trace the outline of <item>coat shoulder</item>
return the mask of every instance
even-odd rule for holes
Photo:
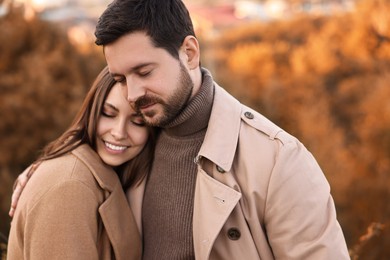
[[[296,143],[297,139],[293,136],[274,123],[263,115],[249,107],[241,104],[241,120],[245,123],[244,125],[255,129],[260,132],[261,136],[270,140],[275,141],[273,140],[280,141],[281,145],[285,145],[288,143]]]
[[[58,182],[68,181],[70,180],[79,181],[87,186],[95,188],[97,183],[91,170],[83,161],[72,153],[71,153],[61,157],[51,160],[46,161],[39,167],[41,172],[46,175],[51,175],[56,178]]]
[[[33,205],[37,203],[45,194],[56,187],[58,187],[69,184],[76,183],[84,187],[86,192],[93,192],[96,198],[100,198],[102,195],[102,190],[87,165],[73,154],[70,153],[58,158],[47,160],[41,163],[32,176],[25,188],[22,195],[26,195],[21,197],[21,204],[26,199],[26,203]]]

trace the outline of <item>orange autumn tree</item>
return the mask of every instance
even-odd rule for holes
[[[207,46],[203,54],[205,63],[213,70],[219,82],[244,103],[251,105],[288,131],[301,139],[318,160],[332,187],[332,191],[338,210],[339,219],[344,229],[348,245],[352,246],[359,242],[359,237],[373,221],[383,223],[385,228],[379,240],[367,245],[361,256],[365,259],[386,259],[390,252],[386,244],[390,243],[389,221],[388,216],[390,209],[390,141],[390,18],[390,2],[386,0],[360,1],[354,12],[330,16],[300,16],[288,21],[278,21],[267,23],[256,23],[228,30]]]
[[[30,20],[24,20],[22,9],[11,9],[9,13],[0,17],[0,125],[0,134],[2,138],[0,149],[0,230],[4,237],[8,235],[10,218],[8,216],[12,186],[14,180],[18,174],[36,158],[40,149],[47,143],[60,135],[70,123],[79,107],[84,96],[94,78],[104,65],[104,59],[100,49],[98,53],[81,54],[69,41],[66,32],[57,25],[42,21],[37,18]],[[5,241],[3,236],[0,243]]]

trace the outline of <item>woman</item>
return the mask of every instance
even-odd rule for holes
[[[11,226],[8,249],[7,259],[138,259],[141,255],[141,245],[140,236],[131,210],[128,205],[124,192],[128,188],[139,183],[145,178],[152,160],[155,138],[152,129],[145,127],[142,118],[131,107],[122,93],[121,87],[111,77],[106,67],[96,79],[72,125],[64,134],[45,148],[41,157],[25,171],[35,172],[21,195]]]

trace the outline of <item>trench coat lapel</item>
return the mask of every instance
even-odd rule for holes
[[[196,255],[196,259],[208,259],[215,240],[228,217],[229,216],[241,197],[241,194],[233,189],[219,182],[211,177],[205,172],[204,172],[199,165],[196,184],[193,221],[193,228],[194,244]]]
[[[102,220],[108,236],[113,248],[117,260],[134,259],[141,259],[141,241],[137,226],[132,212],[128,204],[125,196],[121,188],[114,190],[100,207],[99,210]]]
[[[215,92],[213,106],[209,121],[209,123],[204,141],[199,151],[197,161],[201,157],[205,157],[220,167],[225,171],[229,171],[231,169],[236,151],[237,145],[241,122],[241,112],[242,114],[241,104],[215,83]],[[227,108],[226,104],[230,104]],[[220,132],[222,128],[224,132]],[[221,152],[222,148],[224,152]]]
[[[99,213],[102,219],[103,224],[113,248],[116,259],[141,259],[141,240],[137,225],[132,212],[127,202],[125,194],[123,191],[118,177],[111,167],[108,166],[103,163],[98,155],[87,145],[82,145],[72,152],[72,153],[83,161],[94,176],[100,187],[104,190],[106,198],[99,208]]]
[[[215,83],[215,93],[213,107],[205,139],[197,157],[198,171],[195,192],[193,227],[194,244],[196,255],[196,259],[208,259],[213,245],[224,224],[237,204],[241,197],[241,193],[225,185],[212,177],[202,169],[202,158],[206,158],[225,171],[229,171],[232,165],[237,145],[240,125],[241,106],[239,102],[235,100],[220,87]],[[225,129],[222,137],[219,129]],[[221,146],[225,152],[221,153]],[[231,104],[227,109],[226,104]]]

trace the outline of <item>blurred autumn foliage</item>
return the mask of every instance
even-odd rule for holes
[[[289,20],[266,23],[254,23],[227,30],[215,39],[201,42],[202,46],[203,64],[213,72],[217,82],[239,99],[265,115],[301,140],[317,158],[331,185],[341,224],[353,259],[367,259],[384,260],[390,258],[390,202],[390,9],[390,0],[360,0],[354,12],[328,16],[314,16],[302,15]],[[9,222],[8,213],[12,183],[21,170],[34,160],[39,148],[60,134],[71,120],[92,80],[104,63],[98,48],[97,55],[93,46],[90,53],[81,52],[69,43],[65,33],[51,24],[37,20],[25,21],[19,13],[14,13],[0,18],[0,111],[1,115],[0,130],[2,141],[0,155],[0,232],[8,234]]]
[[[8,216],[13,182],[17,175],[36,158],[39,150],[47,143],[60,135],[72,120],[93,80],[105,63],[101,48],[90,48],[90,52],[80,53],[76,47],[71,44],[64,29],[56,25],[36,19],[28,20],[24,19],[23,10],[14,8],[7,14],[0,17],[0,134],[1,138],[0,157],[0,243],[4,242],[5,238],[8,234],[10,220]]]
[[[359,252],[350,252],[364,259],[390,259],[390,251],[390,157],[390,0],[368,0],[359,2],[355,12],[334,16],[300,16],[288,21],[277,21],[270,23],[255,23],[229,30],[212,42],[203,45],[203,61],[217,76],[217,81],[241,101],[255,108],[288,131],[302,140],[316,157],[330,182],[338,211],[338,216],[350,248],[359,248]],[[362,247],[355,247],[361,236],[373,222],[383,223],[382,230]]]

